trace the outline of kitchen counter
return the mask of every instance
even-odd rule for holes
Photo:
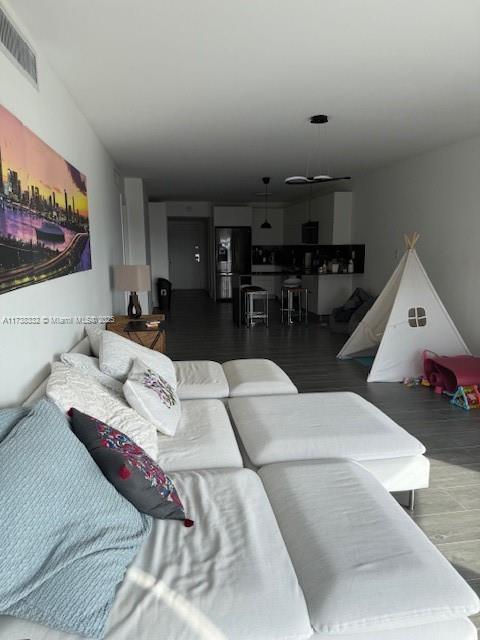
[[[288,276],[296,275],[301,278],[301,285],[308,290],[308,310],[318,315],[329,315],[333,308],[340,306],[348,299],[354,288],[354,277],[360,273],[327,273],[323,274],[313,273],[308,274],[302,273],[293,274],[289,271],[267,271],[263,270],[257,271],[254,266],[251,275],[251,283],[268,291],[270,297],[280,299],[283,282]]]
[[[305,276],[349,276],[362,274],[364,272],[342,273],[334,273],[330,272],[324,273],[316,273],[312,272],[308,273],[293,273],[290,271],[279,270],[275,271],[271,270],[259,270],[252,268],[251,276],[256,275],[266,276],[271,275],[276,276],[281,275],[286,277],[289,276],[296,276],[301,278]]]

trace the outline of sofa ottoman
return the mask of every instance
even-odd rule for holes
[[[391,636],[382,633],[391,630],[404,630],[391,638],[407,640],[420,636],[417,628],[453,621],[468,629],[462,621],[480,610],[476,594],[398,504],[373,476],[352,460],[330,460],[272,464],[264,467],[259,471],[306,599],[312,626],[316,633],[344,638],[352,633],[385,640]]]
[[[325,392],[280,396],[234,398],[227,400],[230,414],[249,460],[256,467],[277,462],[323,458],[348,458],[364,464],[391,491],[410,491],[428,486],[429,476],[429,462],[423,455],[425,447],[380,410],[357,394],[349,392]]]

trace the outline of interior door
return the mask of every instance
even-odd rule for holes
[[[168,223],[169,274],[173,289],[195,289],[206,290],[208,286],[207,225],[204,219],[186,219],[170,218]]]

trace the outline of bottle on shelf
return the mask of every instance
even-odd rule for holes
[[[354,273],[354,263],[352,258],[350,258],[350,260],[348,262],[348,273]]]

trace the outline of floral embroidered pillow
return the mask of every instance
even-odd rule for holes
[[[175,388],[163,377],[139,359],[135,359],[126,381],[123,386],[123,392],[127,401],[133,409],[146,419],[155,425],[158,430],[166,435],[174,436],[181,416],[181,405]]]
[[[121,494],[141,512],[159,519],[168,519],[183,520],[186,526],[191,526],[191,521],[185,518],[184,508],[172,481],[146,452],[122,432],[72,407],[68,413],[71,419],[71,427],[73,432],[85,446],[102,472]]]

